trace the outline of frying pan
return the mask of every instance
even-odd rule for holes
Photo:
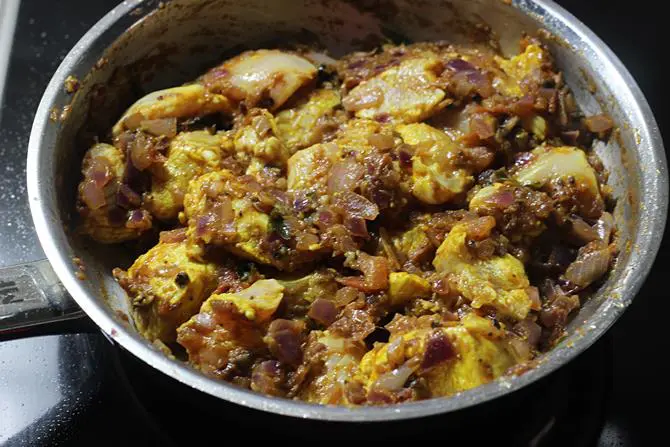
[[[166,3],[150,0],[124,1],[93,26],[67,55],[49,83],[36,114],[29,142],[27,175],[29,202],[39,240],[49,260],[0,270],[0,333],[28,334],[23,329],[81,318],[85,314],[110,338],[150,366],[191,387],[232,403],[271,413],[311,419],[337,421],[388,421],[442,414],[489,401],[521,389],[556,370],[593,344],[617,319],[634,298],[651,267],[662,237],[668,205],[668,175],[662,140],[650,107],[630,74],[606,45],[577,19],[551,1],[543,0],[376,0],[362,1],[302,0],[269,2],[261,0],[174,0]],[[336,57],[353,50],[368,48],[388,39],[393,41],[448,40],[459,43],[495,39],[504,55],[515,53],[521,33],[540,35],[549,46],[585,114],[608,113],[618,126],[610,143],[598,143],[595,148],[610,173],[609,183],[617,200],[614,216],[617,224],[620,255],[610,276],[567,326],[568,336],[554,349],[541,357],[537,367],[518,377],[505,377],[454,396],[392,406],[352,409],[323,406],[261,395],[205,376],[184,363],[170,359],[137,333],[129,317],[127,297],[111,276],[112,267],[131,263],[128,252],[120,247],[100,246],[79,238],[73,230],[72,217],[81,160],[92,135],[105,133],[124,109],[144,93],[185,82],[229,56],[245,49],[297,43],[326,48]],[[75,95],[68,94],[62,86],[71,74],[82,81]]]

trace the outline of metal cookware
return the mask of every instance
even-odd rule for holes
[[[357,421],[397,420],[440,414],[468,407],[514,392],[559,368],[586,349],[612,325],[634,298],[651,267],[662,238],[668,202],[668,175],[662,140],[650,108],[631,75],[606,45],[577,19],[551,1],[543,0],[382,0],[360,1],[313,0],[272,1],[254,0],[175,0],[168,2],[124,1],[93,26],[68,54],[49,83],[36,114],[30,139],[27,178],[30,205],[38,236],[49,260],[0,270],[0,332],[19,331],[27,327],[81,317],[84,312],[113,340],[154,368],[194,388],[230,402],[273,413],[320,420]],[[260,395],[205,376],[185,364],[168,358],[132,328],[125,294],[112,278],[111,268],[131,261],[119,247],[101,246],[79,239],[72,230],[71,218],[86,134],[106,131],[123,110],[143,93],[185,82],[230,55],[246,48],[283,45],[290,42],[327,47],[334,56],[379,43],[386,38],[396,41],[498,39],[503,53],[515,53],[521,33],[537,34],[540,27],[580,106],[588,114],[607,112],[619,127],[614,139],[595,148],[610,173],[610,183],[618,200],[614,215],[618,226],[620,254],[615,268],[601,289],[585,304],[568,327],[568,337],[543,357],[537,367],[519,377],[506,377],[455,396],[386,407],[351,409],[321,406]],[[62,87],[69,74],[83,81],[77,93],[70,96]]]

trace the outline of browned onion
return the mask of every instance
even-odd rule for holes
[[[599,235],[596,229],[595,229],[580,217],[573,214],[569,219],[571,224],[571,228],[572,234],[576,236],[578,239],[584,243],[587,243],[599,239]]]
[[[275,360],[266,360],[254,367],[251,374],[251,381],[250,386],[252,390],[266,394],[276,396],[281,396],[285,394],[282,388],[283,383],[285,379],[284,374],[280,367],[280,363]]]
[[[143,209],[135,209],[137,210],[130,211],[125,225],[128,228],[143,230],[150,228],[152,226],[151,215],[149,212]]]
[[[145,131],[155,136],[165,136],[169,138],[176,136],[177,130],[177,122],[176,118],[162,118],[164,119],[142,120],[139,126]]]
[[[540,340],[541,334],[541,330],[540,326],[536,323],[532,321],[528,320],[523,320],[514,325],[514,332],[525,338],[528,343],[533,347],[537,347]]]
[[[334,300],[335,305],[341,307],[345,306],[351,302],[362,296],[360,291],[352,287],[344,287],[337,290]]]
[[[319,243],[319,237],[311,233],[301,232],[296,234],[296,249],[302,251],[309,251],[312,245]]]
[[[520,360],[528,360],[531,356],[531,347],[529,343],[525,340],[511,336],[508,340],[508,345],[516,358]]]
[[[327,189],[329,194],[332,194],[342,192],[348,192],[354,190],[365,173],[365,169],[353,159],[346,159],[336,163],[331,167],[327,183]]]
[[[475,92],[485,98],[491,96],[494,92],[490,78],[483,73],[470,63],[461,59],[452,59],[447,63],[446,67],[450,70],[452,74],[450,78],[450,85],[455,94],[462,97],[467,96]]]
[[[586,287],[604,275],[609,268],[611,257],[610,247],[606,247],[583,253],[580,253],[575,261],[569,265],[564,275],[567,280],[582,288]]]
[[[106,205],[106,201],[105,196],[104,189],[98,185],[95,181],[91,180],[85,182],[81,188],[81,198],[84,203],[89,209],[94,210],[98,209]]]
[[[369,234],[367,230],[365,218],[350,216],[345,216],[343,224],[349,231],[352,236],[367,238]]]
[[[346,307],[342,312],[340,318],[329,326],[329,331],[336,334],[359,341],[363,340],[374,331],[376,327],[369,313],[364,310],[349,307],[357,303],[352,303],[352,305]]]
[[[538,288],[534,286],[531,286],[526,289],[527,293],[531,302],[531,309],[534,310],[540,310],[542,306],[542,303],[540,299],[540,296]]]
[[[374,220],[379,214],[379,210],[378,206],[361,195],[351,192],[341,192],[335,199],[335,205],[351,217],[360,217],[366,220]]]
[[[480,139],[485,140],[494,137],[497,129],[497,120],[493,116],[486,114],[476,114],[471,117],[469,123],[469,128],[470,132],[475,133]]]
[[[394,270],[399,270],[401,267],[401,265],[394,247],[386,229],[382,227],[379,230],[379,236],[380,243],[384,252],[390,263],[390,268]]]
[[[466,227],[466,231],[469,238],[479,241],[486,239],[490,235],[492,230],[496,227],[496,221],[494,217],[490,216],[484,216],[479,218],[470,220],[465,222]]]
[[[270,323],[266,339],[271,353],[281,362],[293,366],[298,366],[302,361],[302,334],[303,326],[300,322],[283,319],[276,319]]]
[[[371,293],[387,289],[388,285],[389,270],[388,265],[388,260],[383,257],[371,256],[364,252],[358,252],[356,258],[350,261],[345,261],[345,266],[361,271],[364,277],[346,277],[337,280],[347,286],[353,287],[367,293]]]
[[[135,208],[140,206],[142,199],[140,195],[133,190],[126,184],[121,184],[118,190],[116,200],[117,205],[123,208],[128,209]]]
[[[316,298],[311,305],[308,314],[309,317],[327,327],[335,321],[338,311],[335,305],[332,301],[320,298]]]

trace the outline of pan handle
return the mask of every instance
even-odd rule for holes
[[[0,341],[9,339],[25,337],[35,335],[88,331],[93,325],[62,285],[46,259],[30,263],[0,268]]]

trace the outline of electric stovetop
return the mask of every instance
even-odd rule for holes
[[[265,437],[276,440],[324,440],[316,424],[296,433],[284,428],[281,419],[266,424],[259,418],[235,419],[235,411],[212,398],[199,394],[148,368],[111,343],[98,331],[0,342],[0,446],[47,446],[190,445],[218,436],[220,441],[250,442]],[[409,431],[394,435],[395,440],[485,443],[537,446],[551,445],[620,446],[658,444],[657,437],[665,435],[663,409],[670,395],[665,384],[665,370],[655,356],[661,356],[665,325],[662,310],[666,296],[662,275],[670,266],[670,246],[667,236],[652,272],[639,296],[611,331],[576,360],[525,392],[457,414],[444,416],[437,428],[416,420]],[[117,0],[77,1],[0,0],[0,225],[0,267],[43,258],[29,215],[25,185],[25,155],[33,116],[48,80],[68,51],[91,25],[117,4]],[[631,70],[652,105],[662,130],[668,131],[668,110],[662,107],[661,55],[665,54],[661,13],[649,15],[643,1],[631,2],[563,0],[559,1],[605,40]],[[365,426],[343,429],[342,436],[362,440],[372,435]],[[383,435],[375,434],[374,441],[384,441]]]

